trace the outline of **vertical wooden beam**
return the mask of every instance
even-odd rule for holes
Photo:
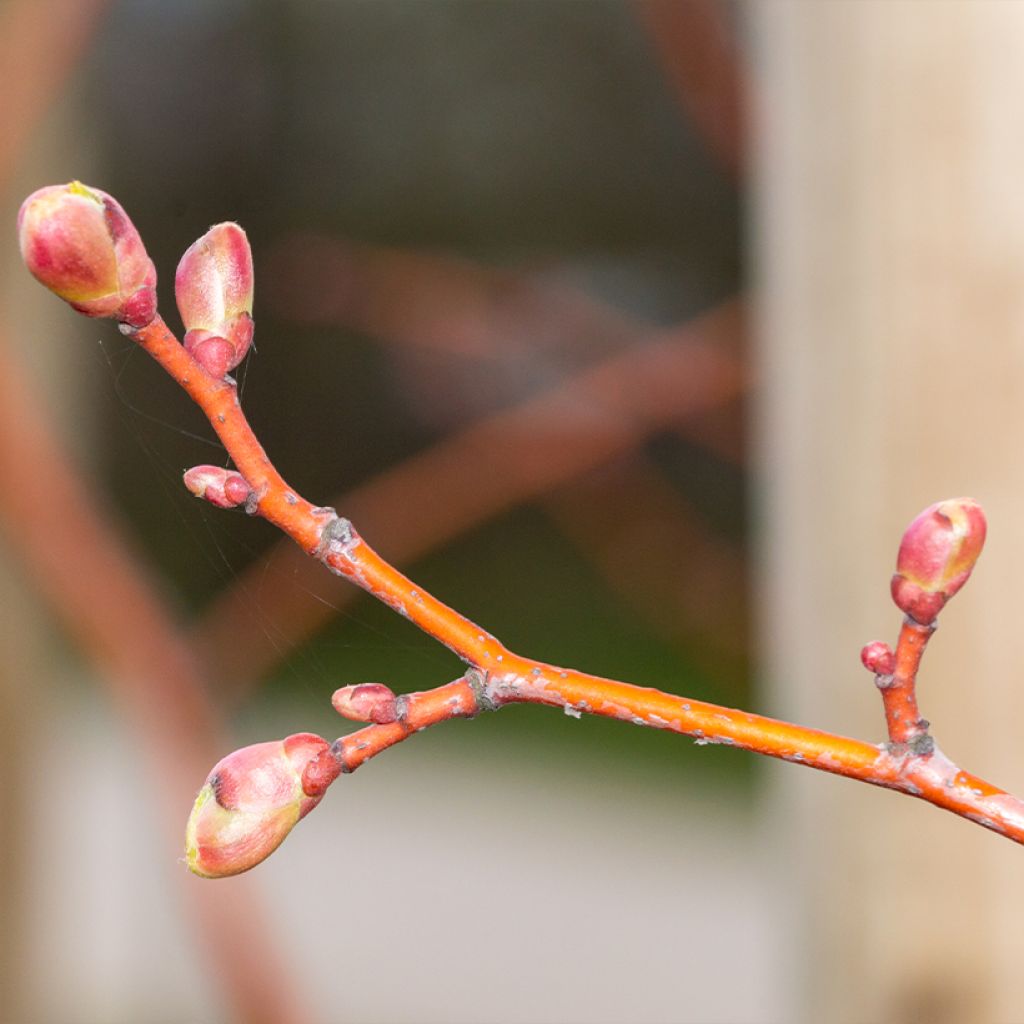
[[[921,702],[939,744],[957,761],[1017,791],[1024,789],[1024,459],[1024,114],[1024,4],[777,0],[747,6],[756,57],[754,222],[760,299],[756,327],[762,388],[756,426],[760,473],[762,631],[773,712],[811,724],[882,740],[880,703],[856,656],[863,641],[894,638],[899,621],[886,593],[901,529],[917,511],[938,499],[969,493],[982,501],[991,521],[988,547],[975,576],[945,612],[922,671]],[[835,1021],[1003,1021],[1021,1019],[1019,965],[1024,962],[1024,851],[913,801],[784,768],[775,772],[774,828],[794,830],[787,849],[800,932],[794,958],[807,999],[807,1018]]]

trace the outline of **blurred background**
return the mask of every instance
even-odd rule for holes
[[[1024,207],[1017,198],[1024,157],[1024,5],[963,2],[644,0],[1,0],[0,5],[0,197],[10,242],[0,250],[0,598],[0,767],[0,1018],[14,1022],[549,1022],[1018,1021],[1024,860],[1016,846],[923,804],[686,738],[524,707],[429,731],[342,780],[274,857],[248,876],[210,884],[188,875],[179,859],[189,802],[214,761],[238,745],[311,729],[331,738],[348,729],[328,702],[336,686],[374,680],[411,692],[458,675],[450,653],[284,545],[265,523],[193,501],[179,481],[185,467],[226,459],[205,421],[171,382],[108,323],[77,318],[20,267],[12,224],[20,201],[38,186],[78,178],[116,195],[137,223],[160,273],[163,315],[176,327],[171,284],[179,254],[214,221],[235,219],[247,229],[256,260],[256,347],[238,374],[245,409],[279,469],[308,499],[337,507],[386,558],[522,654],[869,739],[884,737],[880,701],[856,657],[863,642],[897,632],[887,587],[902,526],[931,501],[969,492],[989,511],[989,552],[929,650],[920,699],[940,744],[956,761],[1013,791],[1024,790],[1016,581],[1024,570],[1016,439],[1024,426]]]

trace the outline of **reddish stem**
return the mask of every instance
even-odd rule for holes
[[[373,725],[339,741],[309,767],[309,785],[325,788],[334,772],[350,769],[428,725],[514,702],[547,704],[696,736],[698,742],[724,743],[915,795],[1024,844],[1024,803],[962,771],[935,749],[926,754],[912,750],[894,750],[748,713],[557,667],[515,655],[491,635],[414,584],[372,550],[346,520],[299,497],[274,469],[241,411],[233,382],[211,378],[183,349],[160,318],[132,335],[186,390],[201,407],[258,499],[255,509],[333,571],[348,578],[445,644],[474,668],[464,678],[444,687],[406,697],[404,714],[395,723]],[[907,628],[907,666],[916,670],[921,645],[913,646]]]
[[[895,652],[896,660],[895,670],[890,680],[880,679],[879,686],[882,697],[890,743],[895,747],[910,748],[921,754],[930,752],[931,741],[927,731],[929,723],[920,716],[916,694],[916,678],[925,648],[936,627],[934,623],[922,625],[908,616],[904,620]]]

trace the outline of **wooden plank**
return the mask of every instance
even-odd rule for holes
[[[1024,4],[829,2],[781,2],[747,6],[756,63],[754,225],[759,301],[756,323],[761,391],[754,427],[760,470],[762,622],[770,712],[865,737],[884,738],[880,703],[856,656],[863,641],[894,638],[899,619],[886,594],[901,530],[917,511],[937,499],[971,493],[990,515],[989,544],[974,578],[945,612],[923,669],[921,701],[939,743],[956,761],[1016,791],[1024,790],[1024,633],[1018,625],[1024,564],[1020,446],[1024,433],[1024,136],[1019,108],[1024,89]],[[827,778],[805,777],[783,767],[775,771],[770,828],[786,831],[784,858],[797,908],[793,960],[809,1018],[836,1021],[1005,1021],[1021,1017],[1015,966],[1024,961],[1024,936],[1017,909],[1024,904],[1024,851],[921,804]]]

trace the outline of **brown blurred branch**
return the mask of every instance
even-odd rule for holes
[[[92,39],[101,17],[110,5],[110,0],[8,0],[0,11],[0,88],[3,99],[4,123],[0,138],[0,185],[5,185],[27,140]]]
[[[0,498],[0,521],[16,556],[23,561],[33,585],[80,648],[96,666],[126,720],[163,798],[163,819],[169,830],[168,866],[179,856],[180,832],[176,822],[194,794],[195,780],[224,747],[197,661],[157,596],[157,586],[140,568],[145,561],[108,525],[117,518],[76,474],[41,415],[29,381],[12,359],[5,339],[0,336],[0,478],[7,482]],[[190,883],[185,893],[237,1020],[276,1022],[308,1019],[280,953],[274,947],[255,887],[198,894]],[[192,883],[184,873],[180,882]]]
[[[607,358],[572,379],[513,408],[490,415],[448,439],[339,497],[334,503],[346,517],[373,523],[375,536],[392,559],[406,564],[503,510],[533,498],[635,448],[643,440],[733,398],[745,386],[744,373],[733,352],[742,324],[741,305],[733,301],[680,328],[656,336],[644,344]],[[328,621],[354,592],[337,590],[318,568],[290,543],[284,542],[244,574],[210,607],[197,635],[201,649],[224,686],[239,691],[255,682],[280,659]],[[307,589],[317,600],[296,601],[296,588]],[[277,635],[270,638],[260,625],[264,619],[273,622]]]
[[[652,328],[623,316],[617,310],[570,286],[547,283],[538,275],[482,265],[448,254],[373,245],[316,234],[298,234],[282,238],[269,255],[268,282],[261,294],[277,315],[301,323],[333,325],[362,332],[381,341],[466,357],[518,361],[526,354],[572,365],[621,349]]]
[[[523,272],[485,267],[457,257],[341,241],[323,236],[293,236],[276,247],[271,301],[279,313],[354,328],[382,342],[470,357],[529,364],[534,375],[560,377],[609,354],[643,343],[651,331],[591,296]],[[676,537],[682,551],[704,553],[693,565],[701,564],[711,585],[712,568],[703,559],[713,551],[722,555],[721,578],[739,589],[732,606],[743,605],[739,560],[728,544],[714,539],[678,494],[670,501],[668,485],[654,464],[639,457],[643,465],[631,480],[662,513],[661,528]],[[607,572],[606,553],[591,545],[599,542],[592,529],[595,512],[589,500],[572,500],[582,482],[576,475],[550,507],[556,524],[636,607],[639,594],[624,575]],[[731,621],[717,644],[705,631],[709,604],[697,601],[691,609],[705,625],[687,634],[682,626],[685,609],[671,601],[642,601],[654,624],[676,642],[684,635],[712,641],[702,646],[720,650],[733,678],[741,675],[745,656],[736,654],[744,631]],[[736,401],[683,421],[682,432],[687,440],[732,463],[742,461],[742,429]],[[626,559],[634,547],[642,548],[655,538],[632,532],[623,537],[617,533],[615,549]],[[591,494],[590,499],[619,509],[615,494]],[[537,374],[536,366],[544,361],[563,363],[553,372]],[[432,375],[432,395],[451,376]],[[584,488],[599,492],[599,473]],[[639,562],[649,557],[642,549],[635,555]],[[644,499],[633,493],[633,509]],[[679,521],[668,523],[670,508]],[[451,407],[450,396],[437,398]]]
[[[735,685],[746,679],[748,639],[747,601],[743,560],[733,544],[708,532],[698,514],[640,450],[556,488],[543,502],[543,508],[552,516],[564,534],[591,558],[603,577],[670,640],[684,643],[698,665]],[[626,539],[619,524],[632,523]]]
[[[14,552],[54,614],[94,664],[132,730],[164,801],[163,816],[172,844],[169,866],[180,854],[179,816],[194,794],[194,780],[223,746],[215,712],[203,685],[202,673],[171,613],[163,605],[155,582],[141,568],[145,562],[110,524],[116,519],[78,475],[44,417],[32,382],[17,361],[0,324],[0,478],[6,482],[0,502],[0,521]],[[4,98],[4,130],[0,135],[0,191],[5,187],[28,140],[91,41],[110,0],[10,0],[0,12],[0,93]],[[199,894],[182,874],[183,893],[235,1019],[248,1022],[298,1022],[310,1019],[282,956],[272,940],[257,889],[248,883],[238,890]]]
[[[741,178],[744,170],[746,139],[745,85],[742,64],[734,32],[728,21],[723,0],[636,0],[635,7],[640,22],[647,30],[662,68],[682,107],[718,162],[735,178]]]

